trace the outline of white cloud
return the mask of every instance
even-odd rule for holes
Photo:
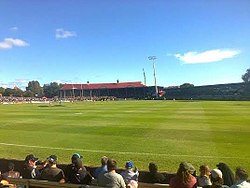
[[[75,37],[76,36],[76,32],[72,31],[67,31],[61,28],[57,29],[56,30],[56,38],[62,38]]]
[[[16,79],[15,81],[9,82],[4,82],[0,81],[0,87],[7,88],[14,88],[15,86],[23,90],[25,90],[28,85],[28,82],[30,82],[26,79]]]
[[[8,29],[11,31],[17,31],[18,29],[18,27],[12,27]]]
[[[55,82],[59,84],[62,84],[67,83],[63,80],[54,80],[51,82]]]
[[[30,46],[29,45],[29,44],[23,40],[20,39],[6,38],[1,42],[0,43],[0,49],[9,49],[15,46],[20,47]]]
[[[174,54],[175,57],[181,61],[187,64],[204,63],[208,63],[222,61],[223,59],[232,58],[237,55],[241,53],[241,51],[240,50],[224,49],[213,49],[215,50],[210,50],[198,53],[199,52],[188,52],[183,54]]]

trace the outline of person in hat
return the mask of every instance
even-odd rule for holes
[[[124,181],[122,176],[120,174],[116,173],[117,165],[117,164],[116,160],[112,159],[108,159],[107,164],[107,166],[108,172],[99,174],[98,179],[97,177],[97,182],[98,186],[106,187],[119,188],[126,188],[126,185]]]
[[[68,175],[67,180],[69,183],[78,184],[87,184],[87,185],[91,184],[91,182],[93,178],[89,172],[85,170],[84,166],[83,165],[82,160],[79,158],[78,158],[73,161],[74,166],[72,167],[71,171]]]
[[[32,154],[30,154],[26,156],[25,161],[24,168],[22,172],[22,177],[26,179],[39,179],[40,173],[41,172],[37,169],[36,162],[39,159]]]
[[[197,179],[192,175],[195,171],[195,170],[192,164],[185,162],[181,162],[178,169],[176,176],[170,179],[170,183],[169,184],[171,188],[196,188],[197,186]]]
[[[126,170],[125,168],[125,170],[121,172],[121,174],[127,186],[128,185],[130,184],[131,180],[137,181],[138,183],[138,179],[139,173],[136,167],[135,169],[132,161],[127,161],[125,165]]]
[[[245,169],[241,167],[237,167],[236,169],[235,176],[235,184],[230,187],[231,188],[250,188],[250,183],[248,182],[247,181],[248,177],[248,173]]]
[[[55,181],[61,183],[65,183],[65,176],[63,170],[57,167],[57,160],[58,160],[56,155],[52,155],[48,157],[46,163],[47,161],[47,166],[42,170],[41,174],[40,179],[45,180],[51,181]]]
[[[151,162],[150,161],[148,168],[149,168],[149,172],[143,175],[141,179],[142,182],[149,183],[166,183],[166,177],[162,174],[158,172],[158,167],[155,163]]]
[[[66,181],[68,181],[68,177],[70,176],[70,172],[71,174],[73,170],[74,172],[75,166],[75,161],[79,159],[81,160],[84,158],[78,153],[74,153],[71,157],[71,163],[66,166],[65,173]],[[83,171],[87,171],[85,167],[83,166],[85,165],[82,165],[82,169]]]
[[[78,153],[74,153],[71,158],[71,160],[72,164],[73,164],[75,160],[84,158]]]
[[[223,180],[225,185],[229,186],[229,187],[234,184],[234,174],[232,170],[231,170],[227,164],[223,163],[220,163],[216,165],[221,172],[222,172],[223,176]]]
[[[108,171],[107,168],[107,162],[108,158],[105,156],[104,155],[101,159],[101,166],[95,169],[94,173],[94,177],[97,178],[99,177],[97,176],[101,173],[106,173]]]
[[[224,184],[223,178],[223,174],[221,170],[219,169],[215,169],[211,170],[211,178],[212,186],[211,184],[210,188],[229,188],[229,186],[225,185]]]

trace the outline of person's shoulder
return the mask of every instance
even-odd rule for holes
[[[119,174],[123,176],[128,174],[128,171],[124,170]]]

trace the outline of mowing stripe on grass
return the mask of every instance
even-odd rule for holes
[[[41,146],[22,145],[20,144],[2,143],[0,141],[0,145],[9,146],[19,147],[34,148],[45,149],[60,150],[77,151],[87,152],[98,153],[106,153],[117,154],[128,155],[135,154],[140,155],[157,156],[174,157],[188,157],[195,158],[193,157],[206,158],[212,158],[229,159],[248,159],[248,158],[230,157],[212,156],[208,156],[190,155],[172,154],[167,154],[153,153],[135,152],[127,152],[113,151],[95,150],[82,149],[72,148],[53,147]]]

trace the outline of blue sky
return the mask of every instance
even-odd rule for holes
[[[120,82],[135,81],[144,81],[143,74],[143,68],[146,74],[146,85],[154,85],[153,72],[153,62],[149,60],[148,56],[156,56],[156,68],[157,84],[161,86],[176,86],[186,83],[191,83],[197,86],[204,85],[241,82],[241,77],[250,66],[250,0],[244,0],[159,0],[49,0],[0,0],[0,86],[7,87],[19,86],[24,89],[30,80],[38,80],[41,85],[56,81],[62,83],[104,83],[115,82],[118,78]]]

